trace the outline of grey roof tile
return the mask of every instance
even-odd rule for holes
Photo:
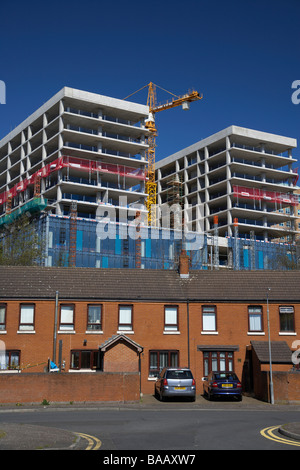
[[[17,298],[54,299],[57,290],[61,299],[86,300],[99,299],[103,300],[134,301],[184,301],[219,302],[266,302],[267,287],[271,288],[269,295],[270,302],[274,301],[289,303],[300,301],[300,271],[204,271],[191,271],[189,279],[181,279],[178,272],[166,270],[120,269],[36,267],[1,266],[0,271],[0,299]]]
[[[292,364],[292,352],[288,345],[285,341],[271,341],[271,355],[272,363],[277,363]],[[251,341],[251,345],[255,351],[259,361],[262,363],[269,363],[269,346],[267,341]]]

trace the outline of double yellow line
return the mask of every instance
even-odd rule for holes
[[[296,446],[300,446],[300,442],[293,440],[282,438],[272,432],[278,430],[280,426],[271,426],[260,431],[260,434],[264,437],[271,440],[284,444]]]
[[[97,450],[101,447],[102,443],[99,439],[93,436],[88,435],[83,433],[74,433],[77,435],[87,440],[88,441],[88,445],[86,449],[84,450]]]

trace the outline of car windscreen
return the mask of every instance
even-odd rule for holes
[[[233,373],[215,373],[214,376],[215,380],[238,380],[238,377]]]
[[[192,374],[190,370],[170,370],[172,371],[167,371],[166,378],[171,379],[191,379],[193,378]]]

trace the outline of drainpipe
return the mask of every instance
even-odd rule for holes
[[[188,356],[188,368],[190,368],[190,349],[189,326],[189,300],[187,300],[187,340]]]
[[[58,308],[58,297],[59,293],[60,292],[56,291],[55,302],[55,313],[54,328],[53,347],[53,361],[56,365],[56,352],[57,334],[57,326]]]
[[[139,360],[138,358],[139,366],[139,385],[140,391],[139,389],[140,400],[142,396],[141,385],[141,351],[139,351]]]

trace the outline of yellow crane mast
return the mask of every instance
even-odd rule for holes
[[[184,110],[189,109],[190,102],[202,99],[202,96],[196,91],[189,92],[181,96],[177,96],[170,92],[160,87],[160,88],[173,96],[172,100],[162,104],[157,104],[156,95],[156,85],[151,82],[139,90],[138,91],[148,86],[148,92],[147,105],[149,108],[149,117],[145,124],[146,128],[150,131],[147,140],[148,147],[147,156],[147,177],[146,188],[147,198],[146,205],[148,213],[148,225],[155,226],[156,224],[156,199],[157,195],[155,177],[155,152],[157,132],[155,124],[155,113],[181,105]],[[133,95],[129,95],[126,99]]]

